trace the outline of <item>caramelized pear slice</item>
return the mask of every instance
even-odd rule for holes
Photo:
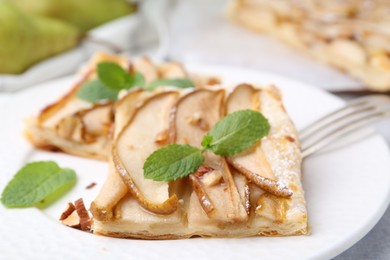
[[[55,102],[49,105],[42,110],[38,117],[38,123],[45,127],[55,127],[64,117],[72,115],[79,111],[92,107],[91,103],[81,100],[76,97],[76,93],[80,86],[84,83],[86,79],[84,79],[74,86],[72,90]]]
[[[109,164],[109,173],[107,178],[103,186],[98,195],[95,199],[91,204],[90,210],[94,218],[101,221],[107,221],[113,218],[113,209],[120,200],[128,193],[128,189],[122,179],[116,171],[115,166],[111,158]]]
[[[234,165],[238,165],[257,175],[258,175],[273,181],[276,181],[276,179],[269,163],[261,147],[261,141],[255,145],[237,155],[228,158],[229,163],[230,162],[234,161]]]
[[[202,206],[207,215],[209,215],[213,212],[215,208],[208,195],[205,189],[204,188],[205,184],[204,183],[203,184],[201,179],[205,173],[206,174],[211,175],[214,170],[214,169],[207,167],[201,166],[197,171],[196,173],[190,175],[189,177],[191,181],[193,188],[194,192],[197,194],[199,202]],[[206,183],[206,187],[208,186]],[[204,170],[207,169],[207,171]]]
[[[250,171],[248,169],[241,165],[235,162],[234,158],[228,158],[228,162],[238,171],[245,176],[258,187],[278,197],[286,198],[290,198],[292,196],[293,192],[287,187],[281,184],[276,181],[266,178],[260,175]]]
[[[58,135],[60,137],[67,140],[80,142],[82,141],[83,131],[83,127],[84,129],[82,122],[79,117],[71,116],[67,116],[59,121],[55,128]]]
[[[274,195],[286,198],[290,197],[292,195],[292,191],[277,182],[270,165],[261,147],[261,141],[259,143],[237,155],[228,158],[228,162],[237,170],[259,187],[268,192]],[[240,110],[249,109],[258,110],[260,109],[259,90],[257,90],[251,86],[246,84],[243,84],[236,87],[227,100],[226,104],[227,112],[228,114]]]
[[[77,115],[81,117],[83,124],[85,128],[85,138],[89,138],[92,139],[98,136],[107,136],[109,133],[112,126],[114,117],[113,112],[113,103],[107,103],[105,104],[95,104],[92,108],[82,111],[78,112]]]
[[[74,141],[82,143],[90,143],[95,142],[98,138],[102,136],[108,138],[113,122],[112,103],[107,103],[105,104],[95,104],[90,108],[79,111],[72,115],[67,116],[63,118],[59,121],[55,127],[58,135],[63,138],[67,140]]]
[[[251,210],[251,199],[250,201],[251,194],[250,183],[248,179],[234,169],[231,169],[233,176],[234,181],[236,185],[241,198],[242,203],[245,207],[245,209],[248,215],[250,214]]]
[[[215,91],[204,89],[196,90],[186,95],[179,100],[172,111],[170,132],[172,141],[181,144],[189,144],[196,147],[201,147],[201,142],[204,136],[211,128],[214,124],[220,120],[223,110],[224,91],[222,90]]]
[[[115,165],[110,157],[109,164],[109,174],[100,192],[91,205],[91,214],[97,219],[101,221],[107,221],[113,217],[113,209],[122,198],[127,194],[129,189],[115,169]],[[116,138],[126,124],[135,113],[137,108],[142,105],[145,100],[154,94],[151,92],[145,92],[141,90],[135,90],[130,92],[115,104],[115,125],[114,138]]]
[[[178,96],[177,92],[165,92],[156,95],[146,100],[143,105],[138,108],[133,116],[119,134],[114,143],[112,151],[113,161],[116,169],[119,174],[131,193],[142,207],[156,214],[171,214],[178,208],[178,199],[176,195],[169,197],[169,182],[158,182],[144,178],[143,169],[144,162],[149,155],[160,147],[155,141],[157,135],[168,128],[169,114]]]
[[[141,89],[136,89],[127,93],[125,96],[115,103],[115,126],[114,137],[116,138],[123,128],[133,116],[137,108],[141,106],[145,101],[147,99],[154,95],[156,93],[144,91]]]
[[[166,62],[168,63],[164,63],[159,66],[158,67],[158,72],[159,78],[168,78],[166,79],[173,78],[187,78],[188,76],[188,74],[184,68],[183,65],[177,62]]]
[[[146,85],[150,84],[153,81],[159,78],[158,73],[158,71],[156,67],[151,61],[149,58],[145,57],[141,57],[141,58],[135,60],[133,64],[133,66],[134,70],[140,73],[144,76]]]
[[[141,183],[142,191],[141,190],[134,181],[130,172],[126,170],[126,167],[119,158],[118,154],[115,152],[113,152],[113,158],[116,170],[122,178],[122,179],[129,189],[131,194],[143,208],[147,210],[156,214],[167,215],[171,214],[177,210],[178,206],[178,199],[176,194],[169,197],[166,194],[160,194],[156,190],[161,191],[168,191],[169,188],[168,183],[157,184],[153,187],[149,184],[144,185]],[[152,201],[151,199],[156,199],[156,201]],[[150,194],[154,192],[154,196]],[[165,199],[164,202],[160,200]],[[148,198],[144,195],[147,194]],[[147,188],[143,187],[147,185]],[[157,189],[153,191],[153,188]]]
[[[205,161],[204,166],[213,170],[198,177],[204,191],[215,210],[207,212],[205,207],[209,207],[206,200],[199,196],[203,194],[197,193],[199,201],[208,216],[222,223],[232,223],[246,221],[248,216],[245,206],[242,202],[241,198],[225,159],[210,152],[205,152]],[[206,181],[208,176],[207,175],[222,176],[216,185],[211,185]]]
[[[214,220],[221,223],[230,223],[243,221],[247,221],[247,215],[244,207],[225,159],[210,152],[205,152],[205,162],[194,175],[190,177],[194,191],[198,197],[198,201],[190,200],[189,211],[189,221],[197,221],[198,212],[193,212],[199,208],[191,203],[200,203],[205,213]],[[203,136],[209,131],[214,124],[220,120],[223,108],[224,90],[214,91],[202,89],[194,91],[180,99],[173,111],[171,126],[172,138],[176,143],[183,144],[189,144],[193,146],[200,147]],[[210,169],[207,173],[201,169]],[[220,178],[220,181],[213,181]]]
[[[241,84],[236,87],[233,90],[229,95],[226,101],[226,113],[228,114],[241,110],[250,109],[258,111],[260,110],[260,102],[258,94],[261,90],[257,89],[256,89],[252,86],[248,84]]]

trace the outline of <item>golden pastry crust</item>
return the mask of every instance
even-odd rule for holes
[[[328,1],[314,0],[300,0],[296,1],[282,0],[236,0],[229,6],[228,15],[234,21],[250,29],[260,32],[265,32],[287,43],[319,60],[332,65],[347,72],[366,83],[369,88],[376,91],[390,91],[390,34],[387,29],[390,25],[389,13],[390,5],[388,1],[378,0],[369,1],[370,5],[366,1],[354,0],[342,1],[332,0]]]

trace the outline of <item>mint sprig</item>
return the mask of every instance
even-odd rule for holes
[[[92,103],[104,100],[113,100],[113,101],[117,100],[117,98],[119,91],[111,88],[109,88],[105,85],[99,80],[93,80],[86,83],[78,90],[77,94],[78,98]]]
[[[192,173],[198,169],[200,165],[204,162],[204,157],[201,150],[195,147],[188,145],[171,144],[155,151],[152,155],[148,157],[144,164],[144,175],[146,179],[152,179],[156,181],[176,180],[176,179],[184,177]]]
[[[251,110],[240,110],[229,115],[215,125],[207,135],[203,138],[202,145],[205,149],[213,151],[216,154],[223,156],[232,156],[248,148],[257,142],[269,132],[270,126],[268,121],[261,113]]]
[[[125,70],[120,66],[118,64],[110,62],[102,62],[97,65],[97,73],[98,79],[87,82],[83,85],[80,88],[77,92],[77,97],[81,99],[92,103],[97,102],[104,100],[117,100],[117,97],[120,90],[127,90],[131,88],[136,86],[140,87],[144,87],[145,83],[145,79],[143,75],[139,72],[131,73]]]
[[[157,150],[148,157],[144,164],[144,177],[148,179],[152,179],[156,181],[170,181],[187,176],[196,171],[204,161],[205,159],[202,153],[208,150],[222,156],[232,156],[241,152],[253,145],[269,133],[270,127],[268,121],[261,113],[251,110],[242,110],[230,114],[221,120],[212,128],[210,132],[205,135],[202,141],[203,150],[187,145],[182,145],[176,144],[166,146]]]
[[[60,168],[54,161],[43,161],[39,162],[33,162],[28,164],[18,171],[11,181],[7,185],[3,191],[1,197],[1,201],[3,205],[9,208],[17,208],[26,207],[47,205],[52,202],[72,188],[76,182],[76,175],[73,170],[66,168]]]
[[[130,74],[123,69],[122,67],[115,63],[107,62],[102,62],[97,65],[97,73],[100,81],[103,83],[108,87],[115,90],[128,89],[133,86],[132,85],[132,80]]]
[[[125,70],[118,64],[110,62],[102,62],[98,64],[96,69],[98,78],[87,82],[80,87],[77,92],[77,97],[83,100],[93,103],[103,101],[113,101],[117,100],[119,91],[123,90],[127,90],[137,86],[146,90],[153,90],[160,86],[170,86],[180,88],[186,88],[193,87],[194,83],[189,79],[185,78],[167,79],[159,79],[152,82],[149,85],[145,86],[146,82],[145,77],[140,72],[130,72]]]

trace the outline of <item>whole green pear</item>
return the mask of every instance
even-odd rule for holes
[[[82,31],[84,32],[109,21],[122,16],[132,13],[135,9],[135,5],[125,0],[10,0],[13,2],[20,8],[26,12],[31,14],[55,18],[60,19],[74,25]]]
[[[80,32],[74,27],[63,22],[48,18],[31,16],[24,13],[10,2],[6,0],[0,0],[0,74],[17,74],[21,73],[35,63],[54,55],[65,51],[77,45],[80,39]]]

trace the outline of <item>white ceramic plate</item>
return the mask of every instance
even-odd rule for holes
[[[63,226],[57,219],[67,202],[83,197],[87,204],[94,198],[104,181],[108,169],[105,163],[57,153],[51,153],[35,150],[22,136],[23,118],[54,100],[69,89],[75,77],[70,77],[50,82],[13,95],[0,96],[0,101],[2,114],[0,132],[0,156],[1,160],[0,189],[2,190],[13,175],[26,161],[45,160],[56,160],[60,165],[73,168],[77,171],[79,179],[75,188],[51,207],[43,211],[36,209],[5,209],[0,205],[0,248],[1,256],[6,258],[35,259],[112,259],[116,257],[138,259],[245,259],[253,258],[264,259],[327,259],[335,256],[348,248],[360,239],[376,224],[389,204],[390,192],[390,158],[387,146],[382,137],[372,134],[358,142],[327,153],[323,153],[304,160],[304,185],[312,234],[308,236],[286,237],[260,237],[233,239],[204,239],[200,238],[183,240],[157,241],[128,240],[97,236]],[[191,71],[220,75],[226,83],[243,82],[276,83],[282,90],[286,107],[299,129],[322,115],[342,105],[339,99],[309,86],[279,76],[259,72],[222,67],[206,66],[191,66]],[[98,185],[91,189],[84,188],[93,181]]]

